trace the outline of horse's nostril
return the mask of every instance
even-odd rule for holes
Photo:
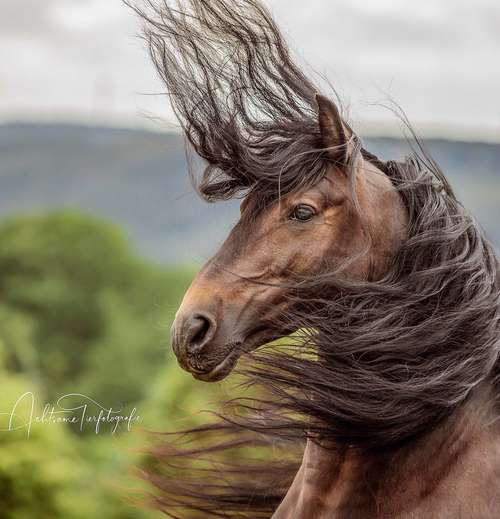
[[[197,344],[202,343],[210,327],[209,321],[205,318],[200,316],[193,319],[190,332],[191,332],[191,336],[190,341],[193,344]]]
[[[207,343],[210,339],[212,337],[215,326],[214,321],[210,316],[198,313],[187,318],[184,327],[184,339],[187,351],[190,352],[199,349]]]

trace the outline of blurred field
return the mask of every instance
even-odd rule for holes
[[[178,428],[184,418],[207,406],[224,387],[198,384],[178,368],[169,351],[168,331],[177,306],[200,261],[215,249],[238,213],[235,204],[209,206],[199,202],[189,187],[181,139],[177,136],[97,128],[21,126],[0,127],[0,377],[2,392],[0,407],[0,519],[79,519],[101,517],[108,519],[154,518],[157,514],[133,508],[123,497],[134,495],[131,489],[140,489],[140,482],[130,474],[132,467],[141,465],[143,455],[135,449],[148,442],[140,428],[163,430]],[[496,244],[500,244],[500,203],[500,145],[431,141],[429,145],[467,205],[472,208]],[[131,413],[134,407],[141,419],[128,431],[125,423],[112,435],[112,426],[105,423],[96,435],[95,426],[34,420],[28,431],[28,416],[43,416],[43,407],[70,393],[76,407],[88,396],[88,415],[98,414],[100,405]],[[367,147],[388,159],[404,155],[407,144],[395,139],[370,139]],[[31,391],[35,400],[23,399],[11,421],[11,412],[20,396]]]

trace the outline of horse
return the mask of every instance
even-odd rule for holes
[[[155,449],[156,460],[174,469],[145,476],[156,488],[154,504],[171,518],[233,517],[287,519],[492,519],[500,516],[500,434],[499,415],[500,281],[497,255],[478,224],[457,199],[449,181],[415,136],[411,154],[403,161],[383,161],[367,150],[346,119],[337,96],[326,95],[295,61],[270,12],[257,0],[149,0],[129,4],[142,17],[148,49],[190,146],[206,165],[200,176],[192,171],[194,186],[207,202],[241,198],[241,217],[215,255],[199,271],[183,299],[172,328],[172,346],[180,365],[200,381],[217,382],[234,372],[245,378],[248,393],[226,404],[215,422],[181,433],[183,439],[196,435],[214,438],[214,444],[166,444]],[[200,464],[208,455],[223,455],[214,464]]]

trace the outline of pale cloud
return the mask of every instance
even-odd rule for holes
[[[471,132],[477,129],[500,134],[500,66],[500,4],[495,0],[419,0],[316,0],[308,2],[291,2],[287,0],[267,0],[298,56],[314,70],[326,75],[350,107],[355,121],[377,121],[387,124],[394,120],[390,113],[371,105],[390,96],[403,106],[417,126],[463,127]],[[77,117],[101,122],[119,120],[132,124],[145,124],[148,115],[170,121],[172,116],[165,98],[157,95],[162,89],[139,38],[139,21],[119,0],[0,0],[0,114],[2,118]]]

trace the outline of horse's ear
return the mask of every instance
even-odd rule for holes
[[[334,161],[343,165],[347,163],[351,150],[351,146],[352,132],[349,127],[343,120],[336,105],[326,97],[320,94],[316,94],[316,99],[318,107],[318,119],[322,143],[323,147],[328,150],[330,156]]]

